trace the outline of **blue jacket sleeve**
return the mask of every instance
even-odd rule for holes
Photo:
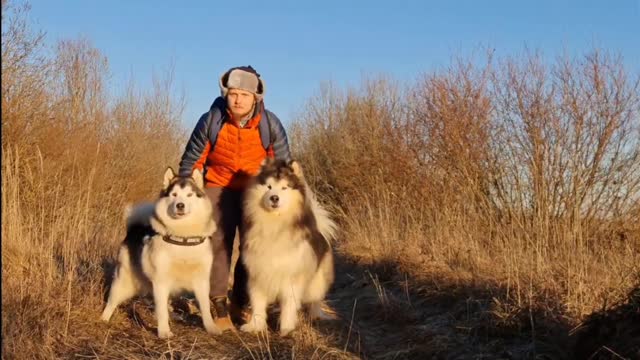
[[[201,116],[188,141],[180,161],[179,172],[180,176],[190,176],[198,161],[202,156],[205,149],[209,143],[210,139],[215,142],[217,137],[217,133],[221,126],[222,116],[226,107],[226,101],[223,97],[219,97],[214,100],[209,111]]]
[[[287,161],[291,160],[291,156],[290,149],[286,132],[284,127],[278,117],[273,113],[269,111],[268,115],[270,119],[270,130],[273,137],[273,149],[275,158],[278,159]]]
[[[201,116],[194,129],[185,147],[179,166],[179,175],[184,176],[190,176],[202,154],[208,142],[208,135],[209,123],[211,119],[210,112],[207,112]]]

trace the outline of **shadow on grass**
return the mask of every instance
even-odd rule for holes
[[[336,262],[337,279],[327,300],[343,320],[332,324],[318,324],[317,328],[327,335],[335,338],[333,346],[342,347],[363,358],[380,359],[598,359],[610,359],[614,351],[624,358],[639,358],[640,336],[640,290],[636,289],[624,304],[591,316],[578,332],[571,332],[573,326],[563,317],[560,303],[550,300],[534,307],[518,306],[505,298],[506,289],[497,285],[471,280],[464,281],[425,274],[419,278],[412,277],[401,270],[396,262],[380,261],[362,266],[353,259],[339,257]]]
[[[591,359],[595,360],[606,359],[640,359],[640,284],[630,292],[625,300],[590,315],[577,327],[573,330],[571,335],[574,340],[574,354],[576,359]]]

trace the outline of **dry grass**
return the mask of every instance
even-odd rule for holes
[[[525,54],[518,59],[494,60],[490,55],[483,65],[459,59],[448,69],[423,76],[410,88],[402,88],[384,77],[364,80],[362,87],[343,92],[327,86],[305,107],[304,121],[293,129],[296,153],[309,168],[309,178],[342,213],[344,236],[340,249],[366,263],[391,263],[396,272],[409,274],[413,278],[448,278],[461,289],[480,282],[488,292],[478,291],[469,296],[476,299],[493,298],[490,305],[476,312],[489,311],[496,317],[483,325],[512,329],[510,333],[527,336],[534,342],[547,331],[560,330],[577,325],[585,316],[624,299],[640,282],[640,78],[637,73],[627,73],[620,60],[598,50],[576,59],[561,58],[548,65],[536,54]],[[426,270],[433,264],[445,264],[448,270],[435,273]],[[568,351],[568,339],[556,339]]]
[[[637,351],[623,343],[632,343],[639,332],[617,327],[604,338],[598,327],[622,316],[638,316],[637,291],[624,300],[640,281],[640,98],[637,75],[626,73],[619,60],[597,51],[578,59],[546,64],[536,55],[525,54],[519,60],[489,61],[480,66],[461,61],[440,72],[425,75],[410,87],[402,87],[386,77],[365,81],[362,87],[345,92],[325,86],[290,131],[294,152],[303,162],[309,179],[324,201],[338,214],[343,229],[336,285],[329,299],[342,320],[323,324],[304,324],[292,339],[235,334],[207,337],[196,317],[172,321],[179,338],[167,342],[156,339],[150,306],[137,300],[119,310],[109,325],[98,321],[116,248],[123,235],[122,212],[124,203],[153,197],[165,166],[176,165],[187,133],[179,124],[184,101],[173,94],[171,73],[145,93],[131,85],[120,98],[107,94],[108,60],[85,39],[63,41],[47,56],[42,34],[31,32],[26,8],[3,1],[2,68],[2,358],[313,358],[534,358],[542,353],[568,359],[573,342],[592,345],[583,356],[611,351],[621,354]]]

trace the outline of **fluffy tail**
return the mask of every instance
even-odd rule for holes
[[[318,201],[315,195],[308,185],[306,188],[307,198],[309,199],[312,212],[316,219],[318,229],[323,236],[330,242],[337,238],[338,228],[337,224],[333,221],[330,214]]]

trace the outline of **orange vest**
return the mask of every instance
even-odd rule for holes
[[[240,128],[238,122],[232,119],[225,122],[219,132],[214,149],[210,152],[211,142],[207,143],[200,159],[195,167],[206,165],[205,183],[207,187],[225,187],[237,190],[244,189],[249,179],[258,173],[262,161],[269,155],[273,156],[263,146],[258,128],[261,118],[261,111],[254,118],[250,119],[244,127]]]

